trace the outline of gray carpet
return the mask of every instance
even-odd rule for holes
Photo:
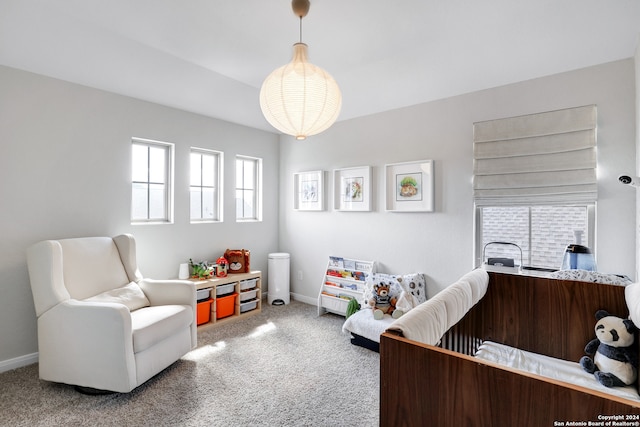
[[[340,331],[344,318],[329,314],[317,317],[317,307],[293,301],[288,306],[269,306],[264,302],[262,313],[221,325],[199,333],[198,348],[131,393],[91,396],[80,394],[71,386],[38,380],[36,364],[0,374],[0,426],[121,426],[126,425],[151,426],[376,426],[379,419],[379,354],[349,344],[349,337]]]

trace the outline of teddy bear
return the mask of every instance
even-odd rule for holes
[[[597,321],[595,327],[596,338],[590,341],[585,347],[585,353],[589,355],[594,354],[593,359],[584,355],[580,360],[580,364],[585,371],[593,374],[600,383],[607,387],[619,387],[633,384],[637,378],[638,358],[637,348],[633,345],[635,338],[634,334],[638,330],[631,320],[619,318],[610,314],[604,310],[598,310],[595,317]]]
[[[373,297],[369,300],[369,304],[373,311],[374,319],[381,320],[385,313],[391,315],[395,320],[404,314],[402,310],[396,309],[397,298],[390,296],[391,285],[381,283],[376,283],[373,287]]]

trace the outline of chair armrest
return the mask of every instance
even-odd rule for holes
[[[187,305],[192,306],[195,314],[196,300],[196,287],[192,282],[184,280],[163,280],[141,279],[138,284],[149,300],[152,306],[177,304],[182,305]]]
[[[193,312],[193,322],[191,325],[191,348],[197,347],[196,300],[196,287],[194,283],[186,280],[164,280],[142,279],[138,283],[150,302],[151,306],[162,305],[171,305],[175,304],[182,305],[187,305],[191,307]]]
[[[38,338],[41,378],[55,380],[61,377],[64,382],[76,380],[75,384],[92,387],[93,380],[102,387],[106,384],[114,384],[112,390],[121,390],[130,389],[135,386],[136,376],[136,369],[133,351],[132,328],[129,310],[122,304],[103,302],[88,302],[71,299],[57,305],[43,314],[38,320]]]
[[[61,346],[61,340],[82,343],[88,351],[102,347],[109,348],[124,342],[131,342],[132,327],[130,313],[127,307],[122,304],[107,302],[88,302],[70,299],[54,307],[43,314],[40,318],[39,328],[45,328],[47,333],[39,333],[39,337],[57,346]],[[120,348],[116,353],[121,352]]]

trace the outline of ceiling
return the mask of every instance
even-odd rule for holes
[[[303,42],[309,45],[310,61],[331,73],[343,92],[343,106],[339,121],[635,56],[640,30],[640,0],[403,0],[312,0],[309,14],[303,21]],[[263,79],[274,69],[290,61],[293,43],[299,40],[299,19],[292,13],[290,0],[0,0],[0,64],[265,130],[276,132],[263,118],[259,106],[259,92]]]

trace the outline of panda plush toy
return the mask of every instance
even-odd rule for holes
[[[590,341],[585,347],[585,353],[589,355],[594,354],[593,359],[584,355],[580,360],[580,364],[585,371],[593,374],[600,383],[607,387],[618,387],[633,384],[637,378],[638,360],[638,352],[634,344],[637,328],[631,320],[624,319],[611,315],[606,310],[599,310],[596,314],[597,322],[595,326],[596,338]]]

